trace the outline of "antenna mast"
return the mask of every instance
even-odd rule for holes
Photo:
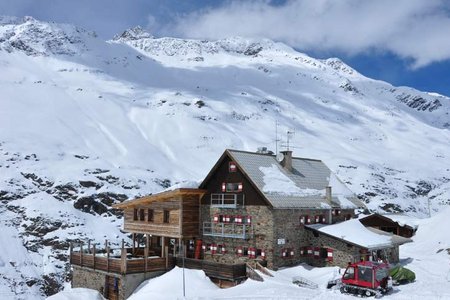
[[[295,131],[294,129],[292,130],[288,130],[287,133],[287,151],[291,150],[290,149],[290,138],[294,136],[295,135]]]
[[[275,126],[275,139],[276,149],[275,154],[279,153],[278,152],[278,141],[279,143],[278,134],[278,124],[279,124],[277,120],[276,119]]]

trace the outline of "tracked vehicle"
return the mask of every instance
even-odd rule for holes
[[[363,297],[380,296],[389,292],[392,288],[392,280],[389,274],[389,265],[385,263],[380,263],[367,261],[349,264],[341,280],[340,291],[343,293],[358,295]]]

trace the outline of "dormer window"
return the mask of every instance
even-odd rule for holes
[[[236,162],[232,161],[230,162],[229,163],[229,170],[230,174],[231,172],[235,172],[237,171],[237,167]]]

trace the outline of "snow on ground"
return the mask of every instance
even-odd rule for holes
[[[341,294],[337,289],[326,289],[327,281],[339,277],[343,270],[336,267],[316,268],[305,265],[271,271],[274,277],[263,275],[265,282],[257,282],[250,279],[235,287],[222,289],[213,284],[203,271],[184,269],[186,293],[185,299],[314,299],[320,300],[339,299],[358,299],[357,297]],[[450,299],[450,237],[450,232],[445,229],[450,228],[450,207],[429,219],[421,219],[417,233],[413,238],[414,242],[400,246],[401,264],[415,272],[416,276],[416,281],[412,283],[395,287],[391,293],[383,297],[383,299],[404,300],[439,300]],[[133,300],[160,299],[183,299],[183,269],[177,267],[169,272],[159,277],[145,281],[133,294],[129,299]],[[315,289],[300,287],[292,283],[292,277],[301,276],[317,284],[319,288]],[[94,295],[90,298],[82,298],[89,300],[99,299]],[[47,298],[53,300],[66,299],[65,298]],[[76,290],[68,290],[69,293],[76,293]]]

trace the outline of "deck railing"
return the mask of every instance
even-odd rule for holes
[[[236,208],[239,206],[244,206],[244,201],[245,197],[243,193],[238,194],[224,193],[213,193],[215,194],[211,194],[211,206],[213,207],[228,208]]]
[[[194,259],[184,258],[184,267],[190,269],[194,269],[203,270],[208,277],[214,278],[234,281],[241,280],[246,278],[246,266],[244,263],[240,264],[225,264],[209,261],[198,259]],[[177,266],[183,267],[183,260],[181,257],[177,257],[176,262]]]
[[[226,238],[230,238],[247,239],[253,237],[253,224],[243,224],[229,223],[225,223],[203,222],[203,235],[208,236],[221,237]]]
[[[122,274],[141,273],[159,271],[166,271],[171,269],[175,266],[175,261],[174,257],[170,255],[166,255],[166,257],[156,257],[148,256],[149,251],[145,249],[146,255],[138,256],[132,256],[132,248],[112,249],[108,247],[106,249],[98,251],[95,246],[84,249],[81,245],[78,250],[74,250],[71,245],[70,256],[70,263],[74,265],[112,273]]]

